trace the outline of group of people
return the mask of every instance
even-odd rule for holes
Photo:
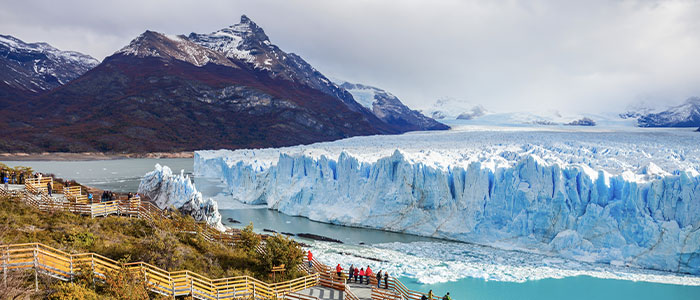
[[[18,174],[14,172],[10,172],[2,171],[0,175],[0,177],[3,181],[3,183],[14,184],[23,184],[24,182],[25,177],[24,173],[20,173],[18,176]]]
[[[434,296],[432,288],[427,295],[427,297],[424,293],[421,297],[421,300],[431,300],[435,297]],[[447,292],[446,295],[443,296],[442,300],[452,300],[452,299],[449,292]]]
[[[116,194],[110,191],[103,191],[102,195],[101,196],[101,202],[103,202],[112,201],[116,199]],[[92,200],[91,198],[90,200]]]
[[[356,284],[359,278],[359,283],[363,284],[364,281],[368,286],[370,283],[370,278],[375,277],[377,281],[377,288],[381,288],[382,280],[384,284],[384,289],[388,289],[388,281],[389,275],[387,271],[381,270],[374,275],[370,266],[357,268],[353,264],[349,267],[348,274],[348,281],[353,280]],[[434,295],[431,289],[427,295],[423,294],[420,300],[434,300]],[[337,277],[344,278],[343,269],[340,264],[337,264],[336,270]],[[310,250],[307,253],[309,268],[313,268],[313,255]],[[441,300],[452,300],[449,291]]]
[[[381,283],[383,279],[385,288],[388,288],[388,272],[381,270],[374,275],[370,266],[357,268],[354,264],[350,266],[348,273],[348,280],[353,280],[357,283],[359,279],[360,285],[364,283],[368,285],[372,277],[376,277],[377,283],[377,287],[381,289]],[[343,276],[342,270],[344,270],[339,263],[336,267],[336,272],[339,278]]]

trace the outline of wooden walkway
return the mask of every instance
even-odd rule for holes
[[[281,283],[269,284],[248,276],[212,279],[187,270],[170,272],[143,262],[121,264],[109,258],[93,253],[70,254],[39,243],[0,245],[4,281],[9,270],[35,270],[35,276],[42,274],[64,281],[70,281],[88,265],[97,278],[103,278],[112,272],[124,269],[144,278],[154,292],[169,296],[191,296],[196,299],[238,299],[242,297],[264,300],[272,299],[319,300],[419,300],[425,294],[407,289],[398,279],[390,277],[388,283],[389,289],[376,289],[376,278],[371,278],[369,285],[362,285],[346,282],[345,278],[338,278],[333,269],[315,260],[312,261],[313,268],[309,268],[306,260],[301,266],[309,275]],[[7,190],[0,186],[0,196],[12,196],[42,211],[68,211],[85,216],[96,217],[112,215],[141,218],[153,223],[162,218],[168,218],[165,212],[150,202],[131,199],[97,203],[80,203],[71,200],[76,198],[76,191],[67,191],[70,195],[56,194],[49,196],[40,187],[22,188],[14,186]],[[237,241],[240,235],[239,231],[231,230],[222,232],[204,223],[199,223],[193,227],[180,229],[184,232],[202,235],[205,239],[231,245]],[[436,297],[429,300],[440,300]],[[264,251],[261,247],[258,251]]]

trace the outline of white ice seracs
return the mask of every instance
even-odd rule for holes
[[[217,202],[212,199],[203,200],[201,194],[190,180],[189,176],[185,176],[183,171],[178,175],[174,175],[169,167],[156,164],[155,170],[148,173],[143,177],[139,186],[138,193],[149,197],[159,208],[164,209],[174,208],[180,210],[182,213],[190,215],[197,221],[204,221],[222,231],[226,229],[221,222],[221,215],[219,214]]]
[[[334,142],[277,149],[225,151],[198,151],[195,155],[196,174],[221,178],[229,187],[235,201],[264,205],[287,214],[304,216],[317,221],[382,229],[483,244],[501,248],[553,254],[584,261],[593,261],[700,275],[700,177],[696,176],[700,165],[699,137],[691,132],[668,130],[651,133],[640,131],[618,132],[577,130],[565,132],[531,131],[483,131],[430,133],[354,138]]]

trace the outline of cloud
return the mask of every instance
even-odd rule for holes
[[[0,14],[0,26],[5,34],[10,34],[26,41],[46,41],[62,49],[82,51],[101,59],[122,47],[146,29],[172,34],[186,34],[190,32],[210,32],[237,22],[241,14],[246,14],[263,27],[273,42],[285,50],[299,54],[326,75],[377,86],[391,91],[412,107],[424,106],[444,95],[483,105],[491,110],[502,111],[549,109],[578,112],[619,111],[629,104],[641,101],[674,104],[700,92],[700,3],[692,1],[369,1],[179,1],[27,1],[5,3]]]

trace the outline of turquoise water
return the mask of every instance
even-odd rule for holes
[[[577,276],[558,279],[547,279],[528,281],[522,283],[495,281],[473,278],[463,278],[458,281],[434,284],[419,284],[415,278],[401,277],[400,279],[408,288],[426,293],[431,289],[440,297],[449,291],[453,299],[482,299],[486,300],[515,299],[536,299],[540,300],[567,299],[617,299],[653,300],[666,299],[700,299],[700,286],[687,286],[634,281],[596,278],[587,276]],[[294,233],[312,233],[338,239],[347,244],[357,244],[363,242],[368,244],[394,242],[436,241],[435,239],[369,229],[347,227],[311,221],[305,218],[289,216],[267,209],[226,209],[220,211],[226,226],[240,227],[252,221],[259,232],[264,228]],[[238,220],[244,224],[229,224],[227,218]]]
[[[558,299],[576,300],[603,299],[620,300],[624,299],[645,300],[683,300],[700,299],[700,286],[687,286],[595,278],[587,276],[578,276],[559,279],[545,279],[520,283],[509,282],[487,281],[481,279],[467,278],[454,282],[427,285],[421,284],[410,278],[399,278],[408,288],[417,290],[426,291],[433,289],[435,295],[443,296],[448,290],[454,299],[467,299],[498,300],[517,299],[522,300],[535,299],[539,300]]]

